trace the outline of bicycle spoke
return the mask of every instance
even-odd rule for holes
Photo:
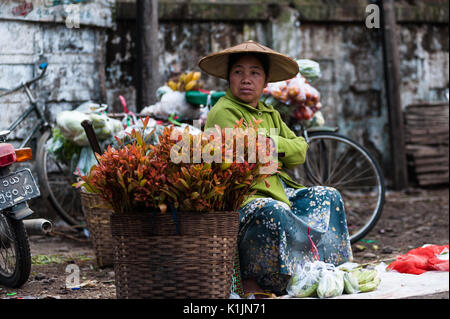
[[[332,143],[328,140],[325,147],[319,146],[318,147],[320,151],[314,153],[324,152],[322,151],[328,152],[328,164],[326,168],[324,168],[321,160],[317,158],[314,162],[316,163],[316,167],[314,175],[317,176],[323,176],[319,172],[322,168],[327,170],[327,180],[320,179],[321,183],[325,185],[329,185],[331,179],[347,167],[349,162],[351,162],[347,157],[348,149],[340,153],[337,159],[332,155],[337,155],[337,147],[333,147],[333,144],[337,146],[337,143]],[[348,162],[342,166],[342,163],[345,159]],[[319,154],[319,158],[323,158],[323,154]],[[324,143],[325,145],[325,140],[323,140],[318,143]]]
[[[346,155],[348,151],[349,150],[345,150],[345,152],[342,152],[340,153],[338,159],[329,163],[334,163],[333,167],[334,167],[332,171],[331,172],[330,171],[328,176],[329,176],[328,180],[329,180],[331,176],[335,176],[335,169],[339,169],[342,168],[341,162],[345,159],[346,159]],[[332,153],[337,154],[337,147],[337,143],[334,143],[335,146]],[[332,144],[331,142],[328,144]]]
[[[341,187],[343,193],[344,192],[347,190],[349,191],[353,189],[358,191],[356,192],[351,192],[353,193],[364,192],[361,190],[366,189],[368,189],[373,191],[374,188],[377,188],[377,185],[361,186],[356,185],[354,186],[349,186]],[[374,196],[378,196],[376,195],[371,195]]]
[[[356,181],[371,180],[372,178],[373,177],[357,178],[360,176],[365,174],[365,173],[370,171],[370,168],[367,169],[361,172],[357,173],[357,175],[351,175],[352,172],[356,171],[356,169],[354,168],[348,173],[340,179],[340,183],[339,181],[336,185],[344,185],[351,182]],[[349,176],[350,174],[352,178],[348,180],[344,179],[348,176]]]
[[[334,175],[334,170],[337,165],[335,163],[340,161],[340,159],[339,157],[336,161],[336,155],[338,154],[337,149],[337,143],[331,143],[331,142],[327,144],[329,144],[331,148],[329,152],[328,153],[328,164],[329,162],[328,169],[328,177],[326,182],[328,182],[330,178],[330,177]],[[332,170],[330,169],[333,168]]]
[[[332,168],[332,170],[329,170],[328,177],[324,182],[325,185],[330,185],[338,187],[353,182],[357,182],[366,181],[372,179],[372,177],[368,177],[360,179],[358,177],[363,175],[371,170],[370,167],[363,171],[358,173],[358,175],[353,175],[355,171],[359,169],[355,163],[358,163],[358,159],[357,161],[356,158],[359,154],[354,153],[350,159],[347,156],[349,151],[348,147],[344,152],[341,152],[337,160],[332,161],[331,157],[331,153],[336,153],[329,151],[329,163],[334,163],[334,165],[329,165],[328,168]],[[352,170],[345,170],[352,164],[354,164]],[[341,165],[344,160],[346,160],[346,164]],[[352,177],[351,179],[347,180],[348,175]],[[341,176],[341,172],[345,172],[343,176]],[[339,181],[336,181],[336,179],[339,175]],[[330,146],[334,143],[329,143]]]
[[[59,162],[50,155],[48,155],[52,162],[54,164],[58,167],[59,171],[58,177],[62,175],[66,182],[71,184],[72,183],[72,179],[70,177],[72,173],[71,171],[70,173],[68,168],[64,169]],[[54,172],[53,174],[55,174]]]
[[[321,132],[310,136],[308,155],[303,171],[296,171],[304,179],[314,184],[318,183],[336,188],[342,195],[345,207],[350,235],[350,239],[352,243],[361,238],[373,227],[381,212],[384,201],[384,187],[383,180],[376,163],[366,151],[354,141],[335,133]]]
[[[51,196],[50,198],[53,204],[57,203],[56,209],[61,215],[65,221],[72,225],[79,225],[84,223],[84,215],[81,208],[81,200],[77,190],[71,186],[75,181],[72,172],[67,165],[60,163],[47,152],[47,165],[48,171],[46,175],[47,183]]]
[[[352,162],[354,157],[358,155],[356,154],[352,156],[349,160],[346,155],[349,151],[347,149],[344,154],[343,152],[340,156],[341,159],[342,157],[342,160],[346,159],[346,161],[345,165],[337,165],[337,164],[334,166],[338,168],[338,170],[336,174],[333,174],[333,176],[339,176],[340,172],[342,171],[346,172],[345,171],[348,165]],[[350,173],[347,173],[346,176],[352,172],[350,170]],[[353,171],[356,168],[352,168]]]
[[[314,183],[324,184],[323,177],[323,171],[328,168],[324,168],[325,164],[322,160],[324,155],[324,148],[323,146],[320,142],[319,145],[315,145],[315,147],[313,147],[311,152],[312,156],[310,158],[309,162],[310,173],[314,176],[314,180],[310,181]],[[326,157],[326,152],[325,155]]]

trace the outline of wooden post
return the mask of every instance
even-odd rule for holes
[[[397,40],[395,9],[393,0],[381,0],[382,11],[381,9],[383,36],[383,42],[384,64],[386,88],[387,102],[389,110],[390,138],[393,167],[394,189],[399,190],[404,189],[408,187],[407,163],[406,158],[404,130],[401,97],[401,86],[400,65]]]
[[[160,84],[158,64],[159,47],[158,44],[158,0],[136,0],[136,29],[137,33],[136,42],[137,50],[136,54],[137,58],[136,68],[137,72],[136,90],[137,102],[136,100],[137,112],[146,106],[154,104],[157,100],[156,95],[156,91]]]

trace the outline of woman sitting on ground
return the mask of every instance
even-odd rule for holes
[[[253,118],[263,120],[259,127],[269,131],[277,128],[278,136],[267,135],[273,142],[277,152],[284,156],[278,158],[283,168],[268,178],[269,188],[263,181],[253,187],[258,191],[246,199],[239,210],[241,220],[238,243],[240,276],[243,280],[244,293],[269,291],[278,295],[285,294],[285,289],[297,263],[318,259],[336,265],[352,260],[352,254],[343,202],[337,189],[321,186],[306,187],[295,182],[284,170],[304,163],[308,147],[304,138],[296,136],[282,120],[279,112],[271,106],[260,102],[261,95],[268,82],[277,82],[295,77],[299,70],[295,60],[253,41],[248,41],[241,44],[207,56],[199,60],[199,67],[208,74],[228,80],[229,86],[225,96],[220,99],[210,111],[205,125],[205,129],[218,125],[222,128],[232,127],[242,118],[249,124]],[[238,284],[239,273],[235,271],[233,290],[241,294]]]

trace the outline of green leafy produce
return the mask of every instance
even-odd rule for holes
[[[317,295],[321,298],[329,298],[338,296],[342,295],[344,288],[344,275],[342,271],[325,271],[323,275],[319,280],[317,291]]]
[[[302,75],[311,83],[313,82],[321,76],[320,65],[315,61],[307,59],[299,59],[301,60],[297,60],[297,62],[299,66],[300,74]]]
[[[84,120],[90,120],[99,141],[105,140],[114,136],[124,129],[123,128],[121,121],[110,118],[105,114],[94,114],[96,113],[86,114],[75,110],[73,111],[64,111],[58,114],[56,121],[57,126],[64,137],[79,146],[89,146],[89,142],[84,129],[81,124]]]
[[[297,297],[309,297],[315,295],[318,286],[319,280],[318,276],[310,276],[307,278],[300,278],[300,274],[294,274],[291,278],[289,283],[289,287],[287,290],[288,294]]]
[[[53,155],[56,160],[65,163],[70,164],[73,160],[77,161],[81,151],[81,147],[75,144],[75,143],[64,137],[59,127],[52,128],[52,137],[47,141],[46,145],[47,151]]]
[[[354,294],[359,292],[359,285],[358,281],[355,276],[351,273],[349,272],[345,272],[344,275],[344,289],[345,293],[350,294]]]
[[[50,255],[38,254],[40,255],[35,255],[31,257],[31,261],[33,265],[45,265],[53,263],[59,264],[67,261],[67,257],[65,257],[62,255]]]

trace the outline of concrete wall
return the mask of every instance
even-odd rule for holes
[[[253,39],[295,58],[310,58],[320,62],[323,76],[315,85],[320,91],[327,123],[341,126],[342,132],[362,143],[372,151],[379,160],[385,172],[390,171],[389,124],[385,94],[381,37],[380,28],[368,29],[365,24],[367,0],[344,1],[310,0],[244,0],[211,1],[201,0],[159,0],[160,27],[159,32],[159,70],[162,75],[161,86],[169,76],[171,68],[183,70],[197,69],[197,62],[202,56],[247,39]],[[62,5],[46,7],[47,0],[35,0],[33,9],[24,16],[12,14],[20,1],[0,1],[0,88],[10,88],[22,80],[30,79],[38,73],[36,62],[45,57],[49,63],[48,76],[35,86],[39,92],[39,100],[46,103],[52,116],[61,110],[72,108],[87,100],[108,103],[114,110],[121,110],[118,94],[124,95],[133,109],[135,98],[135,0],[83,1],[80,5],[80,28],[68,28],[66,7]],[[396,1],[396,12],[399,25],[399,41],[402,77],[402,107],[419,100],[434,101],[444,99],[448,88],[448,0],[408,1]],[[25,107],[23,94],[1,99],[0,128],[6,127]],[[226,82],[202,74],[206,88],[219,90],[226,89]],[[21,138],[20,129],[15,136]]]
[[[10,89],[37,76],[40,72],[37,65],[42,61],[47,61],[49,65],[45,77],[32,86],[39,104],[53,120],[61,110],[71,109],[86,101],[106,102],[105,65],[106,30],[113,25],[112,15],[114,0],[84,1],[76,5],[76,16],[70,16],[72,8],[61,3],[71,3],[51,0],[5,1],[1,0],[0,5],[0,88]],[[28,106],[27,98],[23,91],[0,98],[0,130],[8,127]],[[40,197],[30,203],[36,218],[47,218],[54,223],[59,223],[60,219],[47,200]],[[18,144],[30,130],[34,123],[34,115],[30,117],[10,135],[12,144]],[[37,177],[33,161],[32,161],[21,164],[31,169]]]
[[[355,1],[257,1],[216,1],[205,8],[205,0],[179,1],[161,0],[159,4],[160,27],[159,32],[159,71],[164,75],[162,81],[167,80],[171,67],[183,70],[197,69],[197,62],[202,56],[247,39],[256,40],[292,57],[314,59],[320,63],[323,75],[314,85],[319,89],[324,107],[323,112],[329,125],[339,125],[341,132],[355,139],[370,149],[382,165],[385,173],[392,168],[389,141],[389,123],[384,81],[382,36],[380,28],[367,28],[365,21],[367,14],[365,10],[370,1],[359,0]],[[433,101],[443,100],[448,89],[448,51],[448,1],[396,1],[396,13],[398,21],[402,84],[402,108],[418,100]],[[107,83],[122,87],[121,92],[132,92],[135,61],[134,50],[134,0],[120,0],[117,9],[117,29],[110,31],[107,53]],[[226,82],[203,74],[208,89],[226,89]],[[116,107],[121,108],[116,98]]]
[[[49,64],[46,76],[32,87],[40,104],[48,110],[48,114],[53,118],[61,110],[70,109],[87,100],[106,101],[105,80],[105,55],[106,29],[112,26],[112,2],[108,0],[100,3],[87,2],[76,5],[77,11],[76,20],[68,19],[67,6],[54,1],[42,0],[19,2],[4,1],[0,2],[0,88],[9,89],[31,79],[39,74],[38,63],[45,60]],[[0,98],[0,128],[6,128],[26,109],[28,101],[26,95],[22,91]],[[28,120],[26,124],[22,126],[9,137],[15,139],[21,139],[33,123]]]
[[[0,21],[0,31],[4,45],[0,45],[0,88],[11,88],[38,75],[40,71],[35,63],[45,59],[49,64],[46,76],[34,85],[34,91],[40,102],[45,104],[53,118],[61,110],[70,109],[84,101],[89,100],[99,101],[102,97],[100,77],[104,70],[103,46],[105,42],[105,32],[99,29],[89,28],[69,29],[62,25],[49,25],[41,23],[28,23],[16,21]],[[27,96],[22,91],[1,98],[1,126],[6,127],[16,119],[20,113],[24,111],[28,104]],[[13,133],[12,138],[22,138],[26,131],[22,129]]]

